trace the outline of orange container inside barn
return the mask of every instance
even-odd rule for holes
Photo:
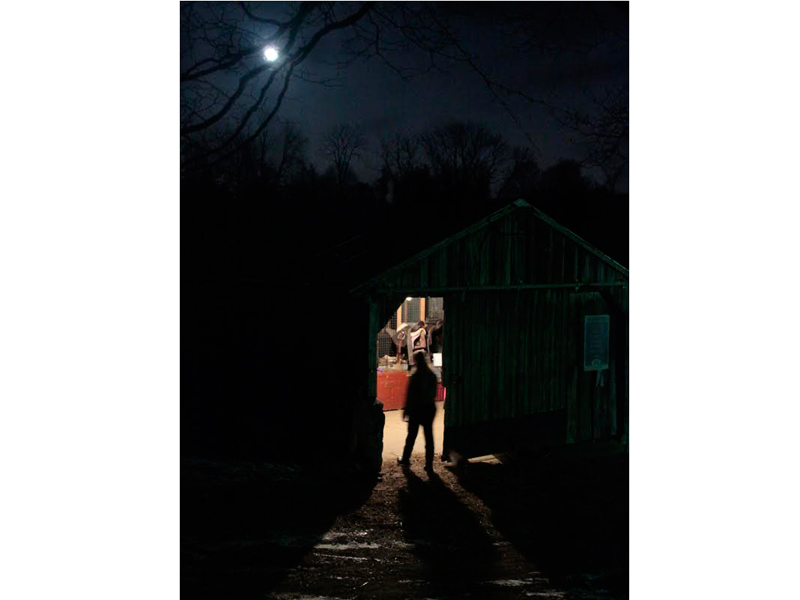
[[[408,385],[409,375],[407,371],[393,370],[390,369],[386,370],[379,370],[377,377],[377,394],[378,398],[383,404],[383,411],[403,409]],[[446,391],[440,381],[437,386],[436,402],[444,401],[446,396]]]

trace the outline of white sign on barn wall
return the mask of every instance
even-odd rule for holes
[[[584,371],[601,371],[609,368],[609,347],[610,315],[585,315],[584,338]]]

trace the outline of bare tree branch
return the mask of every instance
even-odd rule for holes
[[[358,158],[365,146],[366,140],[363,130],[359,126],[346,124],[335,126],[325,137],[322,146],[322,153],[333,163],[338,183],[340,187],[345,184],[353,159]]]
[[[585,156],[582,162],[584,166],[599,169],[603,174],[606,185],[613,190],[629,165],[627,152],[629,125],[628,96],[628,87],[607,89],[602,97],[590,96],[593,108],[591,112],[581,111],[574,109],[565,109],[554,113],[559,125],[572,133],[572,141],[585,149]]]
[[[420,166],[419,153],[419,146],[417,142],[414,138],[397,133],[393,138],[381,139],[379,153],[385,171],[399,181],[409,175],[412,171]]]
[[[508,147],[502,136],[492,133],[483,126],[471,123],[455,122],[422,134],[419,139],[434,174],[443,182],[453,181],[472,182],[477,186],[490,186],[496,182],[501,173],[501,168],[508,156]]]
[[[267,18],[261,17],[256,16],[248,7],[246,2],[238,2],[238,4],[249,18],[254,21],[271,25],[281,28],[287,24],[285,22],[281,22],[274,19]]]
[[[374,2],[364,2],[357,11],[342,19],[330,20],[331,12],[323,9],[320,3],[304,2],[301,6],[297,15],[288,22],[288,38],[283,50],[285,57],[278,66],[265,63],[250,69],[238,79],[236,90],[228,97],[220,109],[198,122],[185,124],[181,129],[182,137],[206,130],[218,123],[233,110],[251,83],[262,74],[270,73],[255,99],[242,115],[232,133],[218,146],[208,151],[207,155],[218,154],[233,144],[248,143],[262,132],[275,115],[284,98],[294,71],[309,55],[322,38],[334,31],[348,27],[356,23],[372,9]],[[284,73],[283,85],[276,98],[274,106],[251,135],[241,138],[252,117],[260,110],[273,83],[282,72]],[[318,6],[326,23],[314,33],[307,42],[293,52],[293,46],[307,17]],[[247,57],[260,50],[260,46],[251,48],[229,55],[235,58],[200,71],[194,71],[184,82],[198,80],[201,73],[223,70],[225,65],[240,64]],[[189,167],[201,160],[202,156],[198,156],[184,165]],[[231,154],[227,152],[213,163]],[[197,111],[188,111],[189,116],[197,114]]]

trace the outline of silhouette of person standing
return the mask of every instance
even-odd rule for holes
[[[408,421],[408,432],[402,457],[398,459],[398,464],[406,466],[410,464],[410,458],[418,432],[420,426],[422,426],[425,438],[426,462],[425,471],[433,471],[434,445],[432,426],[436,411],[435,400],[437,385],[437,378],[430,368],[423,352],[418,352],[413,355],[416,371],[411,375],[408,387],[406,401],[403,411],[403,418]]]

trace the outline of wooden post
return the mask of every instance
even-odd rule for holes
[[[426,298],[424,297],[420,297],[420,320],[424,322],[426,321]]]
[[[377,336],[381,326],[380,322],[380,305],[374,300],[370,298],[369,305],[369,324],[368,331],[369,335],[368,346],[369,350],[368,355],[369,364],[368,369],[368,394],[370,398],[377,399]]]
[[[399,336],[400,326],[402,322],[402,317],[403,307],[405,303],[405,299],[398,308],[397,313],[397,322],[395,328]],[[399,344],[397,344],[396,351],[396,357],[395,370],[401,370],[402,364],[401,360],[402,354]]]

